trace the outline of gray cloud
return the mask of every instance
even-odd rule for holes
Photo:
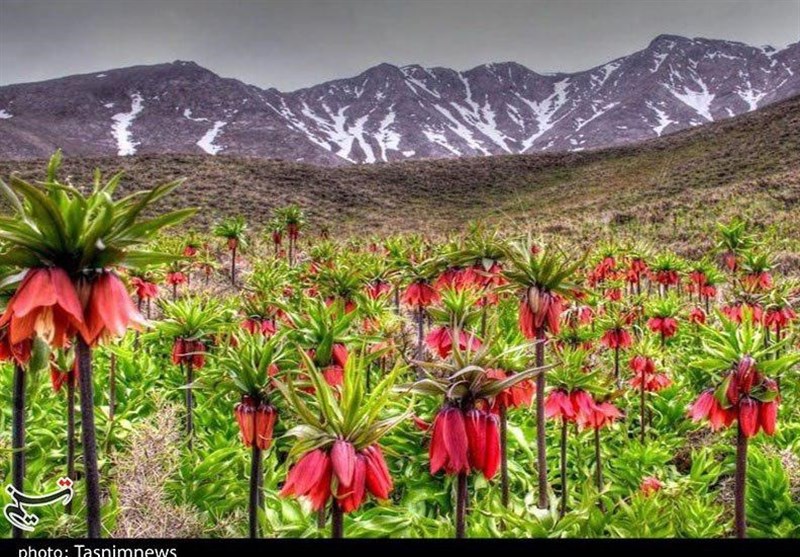
[[[736,40],[756,45],[769,44],[779,47],[800,40],[800,0],[274,0],[0,0],[0,84],[32,81],[133,65],[191,59],[225,77],[234,77],[259,86],[291,90],[335,78],[353,75],[381,62],[445,66],[463,70],[490,61],[516,61],[536,71],[578,71],[645,47],[659,33]]]

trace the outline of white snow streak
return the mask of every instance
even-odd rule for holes
[[[656,67],[652,70],[652,74],[653,73],[657,72],[664,61],[667,57],[669,53],[655,53],[654,56],[656,63]]]
[[[132,103],[130,112],[124,112],[118,113],[112,116],[114,123],[112,126],[112,134],[115,138],[117,142],[118,152],[118,156],[125,156],[134,155],[139,142],[134,142],[129,128],[135,119],[142,111],[144,106],[142,96],[137,92],[131,96]]]
[[[682,92],[668,88],[671,93],[685,104],[693,109],[700,115],[709,121],[714,121],[710,111],[710,105],[716,95],[709,93],[708,89],[704,82],[700,79],[695,79],[695,84],[700,87],[700,91],[695,91],[684,87]]]
[[[670,120],[666,113],[657,107],[652,103],[647,103],[648,108],[649,108],[655,112],[658,119],[658,126],[656,126],[652,129],[656,132],[657,136],[661,136],[665,128],[669,125],[674,122]]]
[[[577,126],[575,130],[576,132],[580,130],[584,127],[589,123],[613,108],[619,104],[619,102],[612,102],[601,108],[598,108],[592,105],[593,114],[589,118],[585,120],[581,119],[576,119]]]
[[[401,138],[399,134],[393,130],[390,129],[396,118],[393,106],[381,122],[379,129],[376,137],[381,150],[380,156],[383,161],[387,161],[387,150],[398,150],[399,145]]]
[[[536,117],[538,125],[538,131],[534,134],[523,141],[523,151],[531,147],[535,140],[551,129],[557,120],[552,119],[554,116],[567,100],[566,90],[569,84],[568,78],[554,84],[554,92],[548,97],[539,102],[531,101],[517,94],[518,98],[528,105]]]
[[[738,92],[739,96],[746,102],[748,103],[750,112],[758,108],[758,102],[766,96],[766,92],[757,92],[753,89],[751,84],[748,82],[749,89],[745,90],[740,89]]]
[[[430,130],[423,130],[423,133],[429,141],[431,141],[445,148],[457,156],[461,155],[460,151],[453,147],[449,144],[446,138],[442,133],[438,133]]]
[[[208,154],[215,155],[222,149],[222,147],[213,143],[221,130],[226,124],[226,122],[220,121],[216,121],[213,125],[196,144]]]
[[[6,109],[0,109],[0,119],[9,119],[13,117],[13,115],[5,110]]]
[[[198,118],[192,117],[192,111],[190,108],[186,108],[183,113],[183,116],[188,119],[192,121],[199,122],[207,122],[209,118]]]

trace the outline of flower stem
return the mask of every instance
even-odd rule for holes
[[[192,388],[193,379],[193,367],[191,359],[189,359],[186,364],[187,376],[186,401],[186,428],[188,439],[188,447],[190,451],[193,449],[193,408],[194,404]]]
[[[508,507],[510,498],[509,493],[508,461],[507,446],[507,419],[506,408],[504,404],[499,404],[500,435],[501,477],[501,499],[503,507]]]
[[[561,467],[561,500],[560,517],[563,518],[566,513],[568,494],[567,463],[567,446],[568,424],[567,420],[562,418],[561,437],[561,457],[560,461]]]
[[[343,513],[335,497],[332,501],[331,512],[331,539],[340,539],[344,537],[344,532]]]
[[[114,420],[116,401],[116,371],[117,363],[115,354],[111,352],[110,359],[109,382],[109,417],[110,421]]]
[[[73,374],[69,374],[67,382],[67,477],[74,481],[76,480],[75,469],[75,390]],[[72,499],[67,504],[65,509],[67,514],[72,514]]]
[[[467,485],[467,474],[463,472],[458,474],[457,479],[457,490],[456,513],[456,539],[462,539],[466,537],[466,511],[468,494]]]
[[[423,360],[424,350],[424,311],[421,305],[417,311],[417,345],[416,358],[419,363]],[[418,377],[423,378],[423,372],[422,367],[418,365]]]
[[[604,513],[605,510],[601,494],[603,490],[604,486],[601,457],[601,453],[599,428],[595,428],[594,431],[595,458],[596,470],[596,483],[598,491],[599,504],[600,508]]]
[[[83,449],[84,475],[86,482],[87,528],[89,538],[101,538],[101,518],[99,475],[94,414],[94,397],[91,347],[78,335],[76,351],[78,360],[79,372],[81,416],[81,429]]]
[[[537,454],[538,488],[538,507],[545,510],[548,506],[547,475],[546,446],[545,411],[545,377],[544,373],[538,373],[536,380],[536,410],[537,432]],[[537,342],[536,347],[536,367],[544,367],[545,332],[543,328],[538,328],[536,338]]]
[[[20,364],[15,362],[14,367],[13,392],[13,411],[12,442],[12,484],[19,492],[24,492],[25,460],[25,386],[26,378],[24,369]],[[23,530],[12,526],[13,538],[23,538]]]
[[[236,282],[236,252],[237,250],[235,245],[232,249],[231,266],[231,283],[235,288]]]
[[[645,415],[646,413],[646,401],[645,378],[645,373],[646,372],[642,371],[642,379],[640,389],[640,411],[641,429],[640,436],[641,442],[644,446],[645,441],[646,429]]]
[[[249,536],[253,539],[258,537],[259,485],[259,479],[261,475],[261,451],[255,443],[252,446],[252,451],[249,501]]]
[[[746,476],[747,460],[748,440],[739,425],[737,439],[736,463],[734,496],[735,500],[735,533],[737,538],[741,539],[746,538],[745,494],[746,492]]]

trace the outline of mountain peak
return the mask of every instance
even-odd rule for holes
[[[0,87],[0,158],[46,157],[58,146],[67,154],[94,155],[157,153],[228,154],[306,162],[325,165],[542,152],[577,151],[623,145],[657,137],[751,111],[800,93],[800,59],[792,49],[774,53],[732,42],[664,34],[653,39],[650,48],[577,73],[536,73],[513,61],[482,64],[464,71],[418,65],[378,64],[353,77],[338,79],[291,92],[260,88],[222,77],[192,61],[178,60],[164,64],[116,69],[37,83]]]

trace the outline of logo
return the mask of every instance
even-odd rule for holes
[[[42,495],[26,495],[11,485],[6,486],[6,490],[12,498],[12,503],[7,504],[3,509],[6,519],[14,526],[20,529],[31,532],[39,521],[39,517],[25,509],[25,506],[47,506],[61,499],[64,506],[72,500],[74,493],[72,480],[66,477],[62,477],[58,481],[59,489]]]

